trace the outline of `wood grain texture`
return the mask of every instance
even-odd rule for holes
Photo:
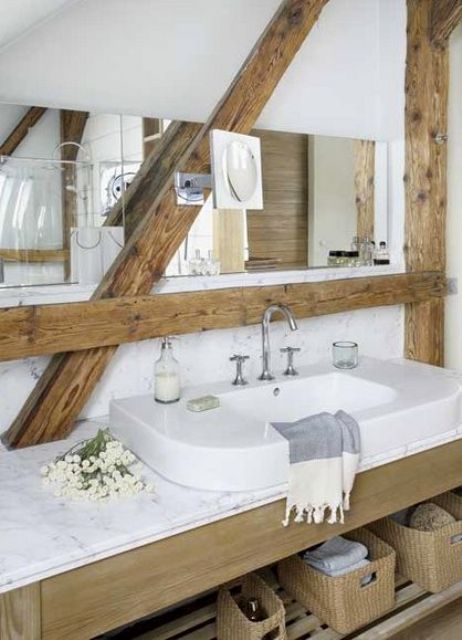
[[[106,221],[104,226],[116,226],[124,223],[126,239],[130,237],[144,216],[151,215],[155,212],[157,205],[165,191],[172,187],[174,173],[182,159],[196,139],[203,125],[178,121],[173,121],[168,127],[141,166],[137,174],[125,193],[124,200],[120,199],[112,209]]]
[[[29,131],[43,116],[47,109],[42,107],[38,107],[32,106],[27,112],[6,139],[0,146],[0,155],[5,155],[7,156],[12,155],[27,135]]]
[[[454,29],[462,18],[462,0],[432,0],[431,25],[431,39],[433,45],[446,46],[449,38]]]
[[[447,191],[447,146],[445,142],[438,143],[438,134],[447,134],[448,89],[449,81],[449,61],[447,48],[433,47],[430,40],[432,0],[408,0],[408,34],[406,80],[406,111],[405,116],[406,138],[406,171],[405,182],[406,204],[406,254],[407,266],[410,271],[430,270],[445,271],[446,259],[445,255]],[[444,301],[414,305],[407,308],[405,349],[408,356],[427,363],[442,365],[444,361],[443,344],[443,329]]]
[[[75,185],[77,175],[75,162],[78,157],[79,147],[81,143],[89,113],[84,111],[66,110],[60,110],[60,143],[65,146],[61,146],[61,160],[65,162],[62,167],[61,179],[62,205],[62,218],[63,222],[62,229],[62,245],[65,252],[69,253],[71,228],[78,226],[78,203]],[[70,276],[70,257],[64,261],[64,281],[68,280]]]
[[[374,239],[374,226],[375,204],[374,200],[375,184],[375,141],[367,140],[354,140],[354,147],[355,169],[355,186],[357,214],[357,235],[361,238],[369,237],[370,239]]]
[[[208,135],[210,131],[216,128],[248,134],[278,83],[318,18],[328,0],[284,0],[209,119],[189,146],[176,167],[192,172],[202,172],[208,168],[210,160]],[[170,189],[173,173],[167,173],[155,192],[151,193],[149,210],[143,212],[141,220],[95,293],[94,299],[120,296],[148,294],[159,279],[191,227],[199,211],[199,207],[177,206],[174,192]],[[69,431],[87,401],[115,351],[115,347],[102,347],[83,352],[61,354],[53,359],[13,423],[6,437],[10,446],[22,446],[59,438]],[[137,188],[142,189],[152,178],[152,174],[147,174]]]
[[[86,640],[109,629],[129,622],[240,576],[254,569],[268,565],[334,535],[342,533],[460,485],[462,481],[462,441],[457,441],[363,473],[357,477],[351,508],[344,525],[323,524],[315,526],[292,525],[286,528],[281,525],[284,514],[283,500],[198,528],[43,581],[42,586],[42,624],[44,640]]]
[[[413,625],[397,634],[394,627],[391,640],[460,640],[461,636],[462,622],[462,598],[450,599],[453,593],[457,593],[457,587],[455,586],[442,593],[430,596],[430,604],[426,598],[421,607],[417,607],[409,613],[413,616]],[[405,620],[405,626],[409,627],[408,620]],[[387,638],[381,635],[376,638]],[[448,599],[451,604],[447,603]]]
[[[244,271],[244,218],[245,214],[243,210],[221,209],[213,211],[213,254],[214,258],[220,261],[220,273],[235,273]]]
[[[306,267],[308,263],[308,136],[303,134],[271,131],[253,130],[252,135],[258,136],[261,142],[263,177],[263,190],[264,210],[247,210],[247,219],[249,254],[250,258],[277,258],[281,261],[278,267],[283,269],[301,267]]]
[[[168,333],[181,334],[256,324],[260,322],[263,312],[269,304],[282,303],[289,305],[299,319],[371,307],[430,301],[444,296],[446,291],[445,275],[436,273],[416,273],[298,284],[216,290],[137,297],[128,297],[70,304],[13,307],[0,309],[0,361],[47,354],[90,349],[101,345],[110,346],[162,336]],[[106,325],[110,317],[110,332]]]
[[[34,584],[8,592],[0,595],[0,640],[41,640],[41,592],[40,583],[34,583]]]
[[[69,258],[69,252],[66,250],[44,249],[4,249],[0,248],[0,258],[7,262],[43,263],[46,262],[63,262]]]

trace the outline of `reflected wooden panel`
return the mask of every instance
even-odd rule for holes
[[[242,272],[244,268],[244,211],[236,210],[226,210],[222,209],[213,211],[213,256],[220,261],[220,269],[221,273],[231,273]]]
[[[58,262],[64,262],[69,259],[69,250],[62,249],[58,250],[50,249],[0,249],[0,258],[8,262],[35,263]]]
[[[260,138],[262,147],[263,190],[264,206],[263,211],[248,210],[247,218],[249,257],[259,259],[272,258],[278,260],[278,268],[284,269],[308,266],[308,136],[303,134],[256,130],[252,133]]]

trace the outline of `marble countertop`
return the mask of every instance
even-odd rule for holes
[[[155,483],[155,494],[141,493],[135,497],[120,499],[110,503],[73,502],[55,496],[52,490],[41,483],[40,467],[63,453],[74,443],[92,436],[102,422],[89,421],[81,423],[68,440],[11,452],[0,448],[0,593],[20,587],[126,551],[284,498],[287,491],[286,485],[250,492],[211,492],[194,490],[171,483],[147,468],[142,469],[145,480]],[[433,438],[361,461],[360,472],[418,452],[462,437],[462,426]]]

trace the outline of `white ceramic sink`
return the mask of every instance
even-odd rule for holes
[[[300,369],[300,377],[287,379],[281,376],[276,381],[264,382],[256,381],[245,387],[235,388],[228,382],[186,389],[181,401],[173,405],[161,405],[148,395],[112,401],[110,411],[111,428],[143,461],[162,475],[177,483],[202,489],[244,491],[284,484],[288,476],[288,442],[269,425],[273,421],[293,421],[321,411],[333,412],[342,409],[352,414],[359,422],[361,431],[361,458],[365,459],[430,439],[457,428],[462,421],[461,406],[462,389],[458,380],[443,370],[415,363],[386,361],[364,358],[357,369],[346,372],[338,371],[328,362]],[[220,408],[195,414],[186,408],[187,399],[211,393],[220,397]]]
[[[339,371],[335,370],[317,375],[267,383],[263,386],[250,388],[244,387],[234,391],[230,390],[226,393],[219,394],[221,406],[237,413],[244,418],[265,421],[293,421],[323,411],[336,412],[340,407],[349,412],[358,411],[381,405],[391,401],[396,397],[396,392],[390,387]]]

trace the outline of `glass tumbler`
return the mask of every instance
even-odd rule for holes
[[[343,369],[351,369],[357,367],[358,363],[358,344],[351,341],[340,341],[333,343],[333,364],[336,368]]]

